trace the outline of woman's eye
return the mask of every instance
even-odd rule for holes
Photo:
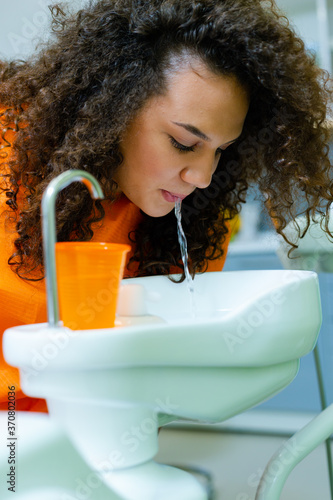
[[[170,136],[170,139],[172,146],[181,152],[193,152],[194,150],[194,146],[186,146],[180,143]]]

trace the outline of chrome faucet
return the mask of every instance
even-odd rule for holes
[[[83,182],[88,188],[93,199],[103,199],[104,195],[100,185],[96,178],[87,172],[82,170],[69,170],[61,174],[51,181],[43,194],[41,206],[42,214],[42,226],[43,240],[44,262],[46,282],[47,304],[48,323],[50,327],[55,327],[59,326],[59,306],[55,254],[56,232],[56,223],[55,204],[58,193],[73,182]]]

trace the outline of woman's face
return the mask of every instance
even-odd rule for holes
[[[153,217],[159,217],[168,214],[174,207],[177,198],[183,199],[197,188],[205,188],[209,185],[223,151],[240,136],[249,105],[249,100],[246,90],[232,77],[217,76],[206,68],[201,62],[195,60],[192,64],[178,71],[168,78],[167,92],[163,95],[151,98],[130,124],[124,134],[120,147],[124,159],[114,177],[121,191],[137,206],[145,213]]]

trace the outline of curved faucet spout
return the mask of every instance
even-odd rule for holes
[[[47,303],[48,322],[50,327],[54,327],[59,326],[59,308],[55,256],[56,230],[56,223],[55,204],[58,193],[73,182],[83,182],[88,188],[93,199],[103,199],[104,195],[100,185],[93,175],[83,170],[69,170],[61,174],[50,182],[43,196],[41,205],[42,213],[43,249],[44,253],[44,262],[46,281]]]

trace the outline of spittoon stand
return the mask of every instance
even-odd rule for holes
[[[6,361],[20,370],[22,388],[26,395],[47,399],[49,415],[18,414],[20,451],[18,468],[20,472],[16,496],[20,500],[37,499],[148,500],[207,500],[207,493],[194,477],[182,470],[154,462],[158,446],[158,428],[176,420],[188,420],[210,423],[221,422],[269,398],[287,386],[297,374],[300,358],[313,350],[321,324],[321,309],[317,274],[306,271],[250,271],[198,274],[194,280],[196,313],[194,318],[186,283],[174,283],[166,275],[124,280],[122,286],[141,285],[146,295],[148,313],[162,318],[165,322],[103,329],[74,331],[62,326],[58,316],[55,270],[52,266],[55,238],[51,237],[54,215],[52,207],[57,192],[70,182],[84,179],[94,197],[102,195],[86,172],[74,171],[63,174],[50,183],[43,206],[45,252],[47,281],[49,323],[20,326],[8,329],[4,334],[3,349]],[[6,475],[8,466],[3,445],[0,450],[0,474]],[[5,484],[0,498],[7,500],[12,497]]]

